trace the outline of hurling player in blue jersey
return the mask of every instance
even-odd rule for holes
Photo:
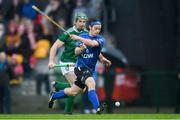
[[[96,93],[95,88],[95,81],[93,77],[92,77],[95,70],[95,68],[97,61],[104,44],[104,38],[101,36],[99,34],[101,30],[102,26],[100,21],[95,19],[91,19],[89,23],[89,33],[85,33],[80,35],[80,36],[75,35],[71,35],[71,37],[73,40],[77,40],[77,46],[75,50],[75,54],[79,56],[78,57],[74,71],[77,77],[77,78],[74,84],[71,88],[66,88],[57,92],[53,92],[51,96],[50,101],[53,101],[57,99],[64,98],[68,96],[74,96],[78,94],[84,90],[87,86],[88,92],[88,97],[94,108],[98,114],[101,113],[104,109],[105,105],[104,104],[100,105],[99,100]],[[111,66],[111,62],[109,61],[107,66]]]

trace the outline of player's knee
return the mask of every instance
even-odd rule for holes
[[[86,82],[87,87],[88,85],[88,90],[91,89],[95,89],[96,83],[95,85],[95,81],[91,78],[88,78]]]
[[[74,90],[71,88],[67,88],[66,90],[65,88],[65,93],[70,96],[76,96],[78,93],[79,92]]]
[[[64,92],[66,95],[70,95],[71,89],[72,88],[66,88],[65,87]]]
[[[71,91],[70,94],[71,96],[75,96],[79,94],[78,93],[77,91]]]
[[[72,96],[74,96],[78,95],[78,92],[77,91],[73,91],[72,94]]]

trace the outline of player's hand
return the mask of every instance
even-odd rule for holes
[[[83,50],[87,48],[88,47],[84,44],[81,44],[79,47],[83,49]]]
[[[49,62],[48,64],[48,68],[51,69],[53,69],[55,65],[53,62]]]
[[[70,38],[74,40],[78,40],[80,37],[76,35],[70,35]]]
[[[101,61],[106,67],[110,67],[112,65],[111,61],[105,58],[104,57]]]

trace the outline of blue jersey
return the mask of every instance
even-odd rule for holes
[[[99,57],[99,55],[103,47],[104,43],[104,41],[105,41],[103,37],[99,35],[97,36],[91,37],[93,36],[89,36],[89,33],[84,33],[80,35],[80,37],[91,40],[94,40],[98,42],[99,44],[99,46],[95,47],[87,46],[87,48],[79,55],[78,56],[76,64],[76,67],[85,67],[89,69],[93,75],[93,72],[94,74],[96,64]],[[76,44],[77,47],[78,45],[78,47],[83,43],[78,41]]]

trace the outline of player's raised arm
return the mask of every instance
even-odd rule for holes
[[[88,46],[95,47],[99,46],[99,43],[97,41],[84,38],[81,37],[76,35],[70,35],[71,39],[79,41],[83,43]]]
[[[63,42],[58,39],[57,39],[50,49],[49,58],[48,68],[51,69],[54,67],[54,64],[56,53],[58,49],[59,48],[63,46],[64,42]]]
[[[85,44],[86,46],[97,47],[100,45],[101,47],[101,42],[102,40],[97,37],[97,39],[94,39],[86,38],[82,35],[83,36],[79,35],[81,36],[74,35],[70,35],[71,39],[79,41]],[[94,21],[90,21],[89,26],[89,36],[93,37],[100,33],[102,27],[101,22],[97,20],[92,20]]]
[[[100,62],[102,62],[106,67],[110,67],[112,65],[111,61],[104,57],[102,53],[100,53],[99,58]]]

